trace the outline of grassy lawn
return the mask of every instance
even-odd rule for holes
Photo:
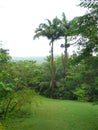
[[[75,102],[77,101],[57,100],[49,99],[41,97],[38,99],[38,103],[32,103],[31,109],[31,113],[29,116],[23,117],[15,117],[7,119],[4,124],[6,129],[4,130],[98,130],[98,105],[93,105],[89,103]]]

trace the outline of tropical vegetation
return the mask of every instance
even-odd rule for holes
[[[28,116],[32,113],[33,114],[33,110],[37,111],[39,115],[36,116],[35,119],[40,115],[44,116],[44,112],[41,113],[41,108],[39,111],[39,107],[42,107],[42,110],[45,110],[45,107],[41,106],[43,104],[41,100],[45,101],[46,109],[48,111],[50,111],[52,120],[59,120],[56,114],[60,112],[59,118],[64,120],[69,123],[73,126],[73,125],[70,121],[76,120],[78,123],[87,125],[85,122],[82,122],[82,118],[84,121],[84,117],[82,117],[82,110],[80,110],[79,105],[83,108],[88,109],[83,111],[87,116],[86,121],[91,117],[93,119],[88,122],[94,121],[92,122],[96,125],[94,126],[81,127],[81,129],[91,130],[94,129],[98,129],[98,125],[96,124],[97,120],[97,115],[94,120],[94,115],[96,115],[96,110],[98,110],[98,107],[93,108],[95,112],[93,116],[92,114],[91,106],[87,105],[90,103],[82,104],[81,102],[92,102],[97,104],[98,98],[98,14],[97,16],[98,10],[98,4],[97,0],[89,0],[85,1],[81,0],[80,6],[88,8],[88,12],[85,15],[73,18],[72,20],[68,21],[64,13],[62,13],[62,19],[60,19],[56,16],[53,20],[46,19],[47,23],[41,23],[35,30],[34,41],[36,38],[40,38],[40,36],[45,37],[49,40],[49,43],[51,47],[51,51],[49,56],[45,57],[44,63],[39,64],[33,60],[24,60],[14,61],[9,54],[9,50],[0,47],[0,122],[5,124],[9,124],[7,119],[11,117],[11,118],[15,117],[16,121],[19,116],[21,117]],[[61,47],[64,48],[64,54],[57,56],[54,55],[54,41],[62,39],[60,38],[64,38],[64,44],[61,44]],[[68,46],[70,49],[71,45],[77,47],[71,56],[68,55]],[[41,95],[48,98],[53,98],[54,100],[40,97],[41,101],[36,99],[36,95]],[[74,128],[66,124],[66,129],[72,129]],[[75,124],[74,130],[80,127]],[[82,101],[78,104],[75,106],[76,101]],[[63,125],[59,127],[57,126],[58,129],[63,129]],[[4,129],[1,123],[0,125],[0,129]],[[66,108],[70,115],[63,111],[65,111]],[[63,106],[59,111],[59,105]],[[46,111],[47,118],[50,117]],[[71,108],[65,105],[66,102]],[[55,126],[53,124],[52,128],[53,130]],[[63,117],[67,116],[68,120]],[[72,117],[70,120],[69,115]],[[66,101],[60,101],[62,100],[68,100]],[[67,101],[69,100],[75,100],[73,101]],[[32,114],[32,120],[34,118]],[[57,118],[53,118],[53,116],[57,117]],[[13,128],[7,128],[11,130]],[[52,111],[51,108],[53,108],[53,113]],[[61,99],[57,101],[56,99]],[[60,122],[63,124],[65,122]],[[38,130],[40,128],[40,124],[39,126]],[[32,108],[32,111],[29,110]],[[79,112],[77,115],[77,111]],[[47,121],[51,123],[53,122]],[[52,105],[55,104],[56,106]]]

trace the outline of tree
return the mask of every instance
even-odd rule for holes
[[[25,61],[13,61],[7,62],[2,63],[3,68],[2,66],[0,73],[0,117],[5,118],[6,118],[7,114],[13,111],[19,110],[20,109],[21,111],[21,107],[29,100],[29,93],[27,96],[25,95],[29,89],[30,88],[34,89],[34,87],[36,87],[40,81],[39,77],[42,77],[39,75],[37,75],[37,72],[38,68],[35,61],[31,60],[33,61],[23,60]],[[26,98],[26,100],[23,99]]]
[[[60,46],[65,48],[64,55],[64,60],[63,62],[64,66],[64,70],[66,74],[67,68],[67,63],[68,53],[68,49],[67,51],[68,47],[72,44],[67,43],[72,39],[70,37],[74,36],[72,23],[72,19],[71,21],[67,21],[64,11],[62,14],[62,19],[60,21],[60,37],[63,37],[64,39],[64,44],[65,45],[61,44],[62,45]]]
[[[87,8],[88,8],[88,12],[84,15],[76,18],[74,22],[74,26],[76,31],[77,36],[79,36],[79,40],[77,41],[77,45],[79,45],[82,49],[80,51],[80,55],[83,57],[81,58],[85,58],[85,56],[89,56],[95,54],[97,54],[98,50],[98,41],[97,43],[98,39],[98,13],[97,15],[98,11],[98,4],[97,0],[89,0],[85,1],[81,0],[80,6]]]
[[[51,59],[52,73],[52,77],[51,78],[52,82],[51,86],[52,88],[52,92],[51,96],[53,99],[54,93],[54,86],[55,82],[54,71],[54,58],[53,49],[53,45],[54,41],[58,39],[59,37],[59,32],[60,34],[59,29],[60,29],[59,26],[59,20],[57,17],[55,18],[51,21],[48,19],[47,18],[47,23],[41,23],[37,29],[35,31],[34,40],[35,38],[39,38],[41,36],[48,38],[50,41],[49,45],[50,43],[51,46]]]
[[[0,48],[0,65],[4,65],[6,63],[10,60],[10,55],[9,57],[8,50],[6,49]]]
[[[12,90],[12,85],[9,81],[9,73],[5,70],[8,69],[9,65],[10,57],[8,53],[8,50],[6,49],[0,48],[0,117],[3,118],[4,117],[5,119],[9,105],[9,100],[6,104],[5,110],[4,107],[5,99],[7,101],[8,98],[11,93],[12,95],[13,88]]]

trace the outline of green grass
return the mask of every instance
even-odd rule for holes
[[[6,129],[4,130],[98,130],[98,105],[93,105],[89,103],[85,103],[73,101],[47,99],[47,98],[40,97],[38,100],[38,103],[32,103],[31,110],[31,114],[28,116],[20,118],[18,117],[12,118],[8,118],[5,122],[4,124]]]

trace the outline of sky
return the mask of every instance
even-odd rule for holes
[[[79,4],[79,0],[0,0],[0,45],[1,43],[3,44],[3,48],[9,49],[9,52],[10,56],[15,57],[13,56],[22,57],[42,56],[48,56],[49,54],[50,49],[49,42],[45,37],[40,37],[39,39],[33,40],[34,33],[35,29],[39,26],[40,23],[44,23],[46,22],[45,20],[47,19],[51,20],[57,16],[59,18],[61,18],[63,11],[65,14],[67,19],[70,20],[74,18],[76,16],[80,16],[84,14],[85,13],[85,9],[81,8],[78,6],[77,5]],[[62,52],[60,45],[61,44],[65,41],[63,40],[59,40],[54,43],[54,54],[57,55],[61,54]],[[73,48],[72,48],[68,50],[71,55]]]

